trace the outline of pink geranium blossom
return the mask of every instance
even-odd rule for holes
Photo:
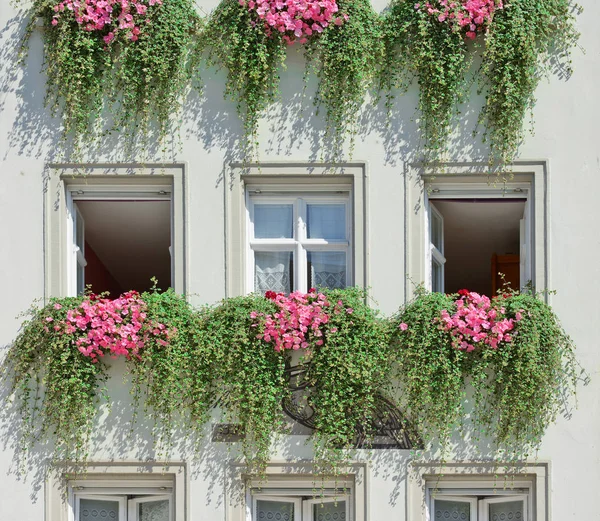
[[[52,8],[55,12],[51,25],[57,25],[60,18],[65,15],[72,16],[84,31],[108,31],[102,36],[107,45],[111,43],[119,32],[125,31],[129,39],[133,41],[137,40],[141,32],[140,25],[149,23],[149,19],[145,16],[149,7],[162,4],[162,0],[62,0]]]
[[[66,318],[56,330],[76,337],[75,345],[82,354],[91,358],[95,361],[107,353],[116,356],[122,355],[128,358],[139,356],[139,352],[152,337],[162,346],[168,345],[168,339],[175,331],[168,330],[164,324],[149,320],[146,305],[137,292],[130,291],[115,299],[109,299],[101,298],[91,295],[76,308],[67,311]]]
[[[340,313],[344,309],[340,300],[337,305],[332,305],[327,299],[325,295],[311,288],[308,293],[294,292],[288,295],[267,290],[265,297],[273,301],[280,310],[273,314],[251,312],[250,317],[254,319],[262,319],[262,332],[257,334],[257,338],[269,342],[273,342],[275,351],[306,349],[312,345],[319,346],[324,344],[325,327],[329,320],[329,311]],[[329,333],[337,333],[337,327],[332,327]],[[352,313],[352,308],[345,308],[346,313]],[[254,326],[259,326],[258,322]]]
[[[435,16],[438,21],[449,23],[458,30],[464,30],[466,38],[475,39],[477,32],[482,32],[491,23],[495,11],[499,9],[503,9],[503,0],[432,0],[421,4],[415,4],[415,9],[424,11],[430,15]]]
[[[304,44],[308,38],[314,34],[319,34],[332,22],[336,25],[342,25],[348,18],[347,14],[337,14],[339,10],[336,0],[238,0],[241,6],[256,14],[263,22],[265,31],[270,35],[275,31],[282,34],[283,40],[290,45],[297,41]]]
[[[512,342],[512,336],[508,333],[514,330],[515,324],[522,319],[522,312],[517,312],[514,319],[505,317],[506,311],[499,300],[491,301],[487,296],[465,290],[459,290],[459,298],[455,301],[456,311],[452,315],[446,310],[442,310],[437,320],[439,327],[449,332],[452,337],[452,341],[455,348],[469,352],[473,351],[479,346],[485,346],[496,350],[502,342]]]

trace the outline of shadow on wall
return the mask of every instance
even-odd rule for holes
[[[123,162],[132,161],[176,161],[185,156],[198,141],[209,155],[214,152],[224,155],[224,165],[241,160],[243,132],[234,101],[223,99],[226,71],[202,68],[185,101],[182,112],[173,115],[172,131],[162,143],[158,142],[158,129],[151,124],[147,134],[130,138],[117,132],[106,132],[112,123],[110,111],[106,109],[97,126],[102,128],[97,138],[83,149],[86,162],[103,161]],[[19,50],[27,21],[26,12],[22,11],[10,20],[0,34],[0,59],[7,71],[0,80],[0,115],[7,110],[6,101],[12,94],[16,99],[16,110],[5,156],[13,149],[20,155],[55,161],[68,159],[74,150],[72,140],[62,140],[60,118],[52,117],[50,107],[45,106],[46,80],[41,70],[43,63],[43,45],[40,29],[35,29],[29,44],[29,52],[23,67],[19,63]],[[287,52],[286,69],[280,71],[280,98],[269,109],[259,123],[260,152],[270,157],[298,157],[298,151],[309,148],[308,161],[350,160],[350,144],[347,138],[342,154],[337,150],[333,138],[326,135],[325,107],[315,107],[314,100],[318,81],[313,72],[304,83],[305,61],[300,47],[290,47]],[[419,91],[417,81],[413,81],[406,92],[396,91],[389,100],[384,93],[370,93],[357,119],[354,157],[363,159],[372,153],[365,146],[382,143],[384,164],[415,163],[422,159],[422,137],[418,127],[419,116],[418,105]],[[466,160],[485,160],[489,151],[480,134],[474,136],[481,107],[486,97],[480,93],[474,76],[480,65],[480,59],[476,57],[463,87],[469,92],[468,103],[459,107],[452,123],[453,134],[448,145],[447,161]],[[224,179],[224,170],[219,176],[217,185]],[[381,140],[367,139],[374,135]]]

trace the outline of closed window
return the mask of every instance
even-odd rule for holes
[[[261,191],[249,191],[248,196],[248,234],[249,240],[248,291],[264,293],[269,290],[286,293],[298,290],[305,292],[312,287],[344,288],[352,283],[350,210],[348,193],[339,193],[334,196],[309,194],[264,195]]]
[[[296,495],[273,495],[257,494],[253,496],[252,515],[252,521],[346,521],[350,520],[349,508],[350,508],[349,496],[339,494],[335,497],[319,497]]]

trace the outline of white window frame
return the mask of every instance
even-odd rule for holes
[[[549,487],[550,479],[548,462],[527,462],[519,464],[452,462],[411,462],[407,480],[407,521],[436,521],[430,514],[435,497],[467,501],[477,505],[476,516],[470,521],[489,521],[483,507],[489,503],[492,498],[503,498],[507,500],[525,500],[527,521],[549,521]],[[510,470],[506,474],[501,471],[505,468]]]
[[[266,196],[325,197],[330,196],[335,199],[341,194],[348,194],[348,207],[347,224],[349,228],[348,240],[350,244],[347,257],[351,270],[347,274],[348,284],[367,288],[369,280],[367,258],[368,230],[367,165],[361,162],[332,164],[292,162],[262,163],[250,166],[237,163],[230,164],[230,183],[225,183],[226,227],[226,297],[243,295],[254,289],[254,272],[250,273],[250,266],[255,269],[250,259],[249,236],[247,209],[247,194],[259,191]]]
[[[232,462],[227,473],[228,483],[226,489],[226,521],[256,521],[253,513],[256,509],[256,500],[272,498],[295,502],[295,521],[311,521],[311,513],[307,511],[312,505],[330,501],[346,501],[346,521],[368,521],[367,466],[363,463],[350,463],[337,478],[322,479],[316,475],[314,465],[310,463],[269,462],[267,466],[265,476],[260,478],[245,475],[245,465]]]
[[[74,227],[76,223],[74,201],[87,199],[102,200],[160,200],[171,199],[171,285],[177,293],[187,294],[185,207],[185,165],[133,165],[117,164],[67,165],[49,165],[49,172],[45,181],[44,217],[45,269],[45,299],[55,296],[59,297],[76,295],[78,291],[76,271],[77,262],[85,262],[85,255],[74,247]]]
[[[246,222],[248,237],[246,256],[248,260],[246,268],[246,292],[251,293],[255,291],[254,283],[255,271],[255,252],[283,251],[292,253],[294,261],[293,286],[294,290],[307,292],[309,288],[307,268],[308,253],[315,251],[342,252],[346,253],[346,286],[353,286],[352,269],[352,218],[349,192],[336,191],[336,195],[303,193],[299,192],[265,194],[261,191],[246,190]],[[254,233],[254,210],[255,204],[287,204],[293,206],[293,238],[285,239],[256,239]],[[343,204],[345,209],[345,239],[336,240],[316,239],[308,239],[307,234],[307,207],[311,204]]]
[[[138,462],[140,463],[88,463],[84,470],[69,464],[54,468],[47,478],[45,521],[76,521],[79,502],[81,498],[120,501],[120,521],[138,521],[130,518],[132,507],[141,502],[162,499],[170,499],[170,521],[188,521],[188,498],[189,480],[186,463],[171,462],[167,464]],[[128,496],[140,496],[129,499]]]
[[[526,204],[528,229],[526,235],[529,248],[526,259],[529,264],[530,279],[535,290],[544,290],[550,287],[549,244],[549,221],[548,217],[549,197],[547,186],[548,166],[545,161],[525,161],[512,164],[506,181],[494,174],[488,175],[488,168],[486,164],[462,163],[447,165],[442,172],[440,169],[430,169],[417,165],[410,166],[405,177],[406,202],[405,207],[405,265],[407,275],[405,285],[405,300],[410,301],[418,284],[424,284],[426,288],[431,288],[431,248],[429,226],[430,199],[450,198],[454,199],[510,197],[527,198]]]

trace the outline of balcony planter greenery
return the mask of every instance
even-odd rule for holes
[[[91,0],[84,3],[73,0],[34,0],[30,10],[31,18],[24,37],[23,50],[26,51],[29,40],[38,19],[42,19],[44,47],[44,71],[47,76],[46,102],[53,114],[62,116],[63,138],[71,137],[76,151],[107,130],[119,131],[130,143],[139,135],[143,136],[143,144],[152,133],[159,143],[168,133],[173,115],[181,104],[197,65],[197,54],[191,51],[202,22],[196,12],[193,0],[131,0],[124,2],[117,0]]]
[[[211,410],[218,404],[226,421],[240,424],[245,436],[241,449],[251,472],[262,473],[269,458],[271,443],[276,433],[283,431],[283,405],[290,395],[289,366],[292,352],[307,368],[304,377],[311,390],[305,397],[313,411],[315,461],[323,474],[336,474],[356,442],[357,428],[376,422],[376,402],[381,397],[396,401],[427,443],[438,440],[444,445],[453,430],[465,421],[465,380],[472,382],[475,399],[471,419],[500,448],[522,458],[539,443],[546,427],[554,420],[567,394],[574,391],[576,376],[572,345],[549,306],[535,296],[514,294],[492,300],[468,292],[458,296],[421,293],[396,316],[387,320],[367,305],[363,290],[351,288],[307,293],[252,295],[227,299],[215,306],[195,309],[173,291],[138,294],[131,291],[112,301],[92,295],[51,300],[41,309],[33,310],[3,362],[3,376],[19,407],[25,449],[38,441],[55,440],[54,460],[85,461],[98,406],[106,394],[104,387],[108,372],[106,356],[126,357],[135,401],[152,422],[157,456],[167,459],[175,444],[206,435],[204,428]],[[394,395],[393,384],[402,391]]]

